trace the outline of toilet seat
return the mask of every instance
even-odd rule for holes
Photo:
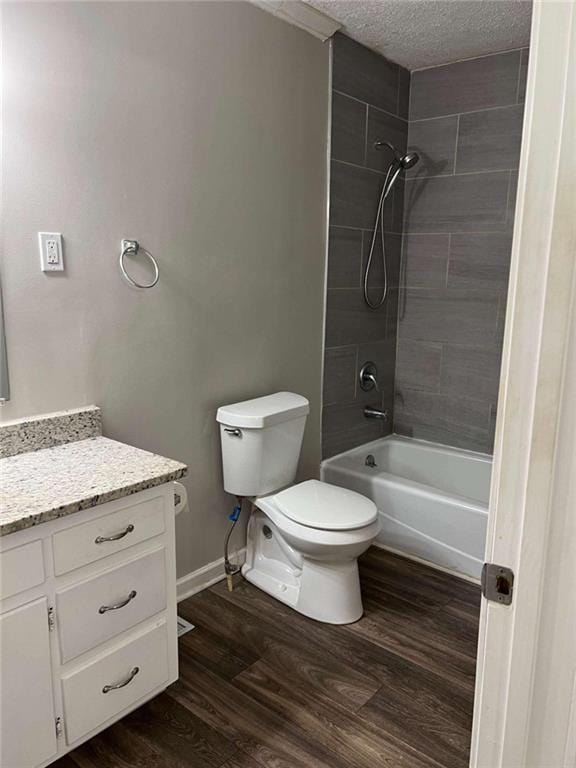
[[[353,491],[316,480],[310,480],[290,487],[273,496],[273,501],[277,508],[285,517],[302,526],[325,531],[335,531],[354,530],[368,526],[377,521],[378,513],[376,505],[369,499]]]

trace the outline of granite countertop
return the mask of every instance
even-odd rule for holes
[[[32,450],[0,459],[0,536],[5,535],[49,521],[183,477],[188,470],[185,464],[97,435],[53,447]]]

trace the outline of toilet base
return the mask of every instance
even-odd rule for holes
[[[246,561],[242,568],[242,573],[246,580],[305,616],[321,622],[335,624],[348,624],[359,620],[363,614],[357,558],[338,561],[316,560],[302,555],[289,544],[278,529],[261,511],[255,509],[249,521]]]

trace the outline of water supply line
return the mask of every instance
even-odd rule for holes
[[[229,592],[233,592],[233,576],[240,572],[241,568],[240,565],[232,563],[230,561],[228,552],[231,535],[241,514],[243,501],[243,497],[237,496],[238,503],[234,508],[228,518],[231,522],[225,538],[224,547],[224,565],[228,590]]]

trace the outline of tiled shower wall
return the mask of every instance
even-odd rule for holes
[[[390,150],[376,151],[373,146],[375,141],[390,141],[401,151],[405,152],[408,132],[409,72],[343,35],[337,34],[333,42],[333,71],[330,212],[324,384],[323,429],[323,453],[325,457],[377,438],[391,430],[391,424],[367,419],[363,416],[364,404],[372,404],[392,411],[393,404],[399,271],[402,234],[403,184],[398,184],[387,206],[386,234],[389,293],[384,307],[372,312],[364,303],[361,289],[364,263],[368,254],[378,198],[391,157]],[[358,386],[358,371],[365,361],[376,362],[381,392],[364,393]],[[382,287],[381,251],[376,251],[370,282],[376,299]]]
[[[520,146],[528,48],[412,72],[408,147],[418,152],[422,160],[406,175],[404,239],[398,318],[398,339],[395,390],[394,432],[461,447],[492,452]]]

